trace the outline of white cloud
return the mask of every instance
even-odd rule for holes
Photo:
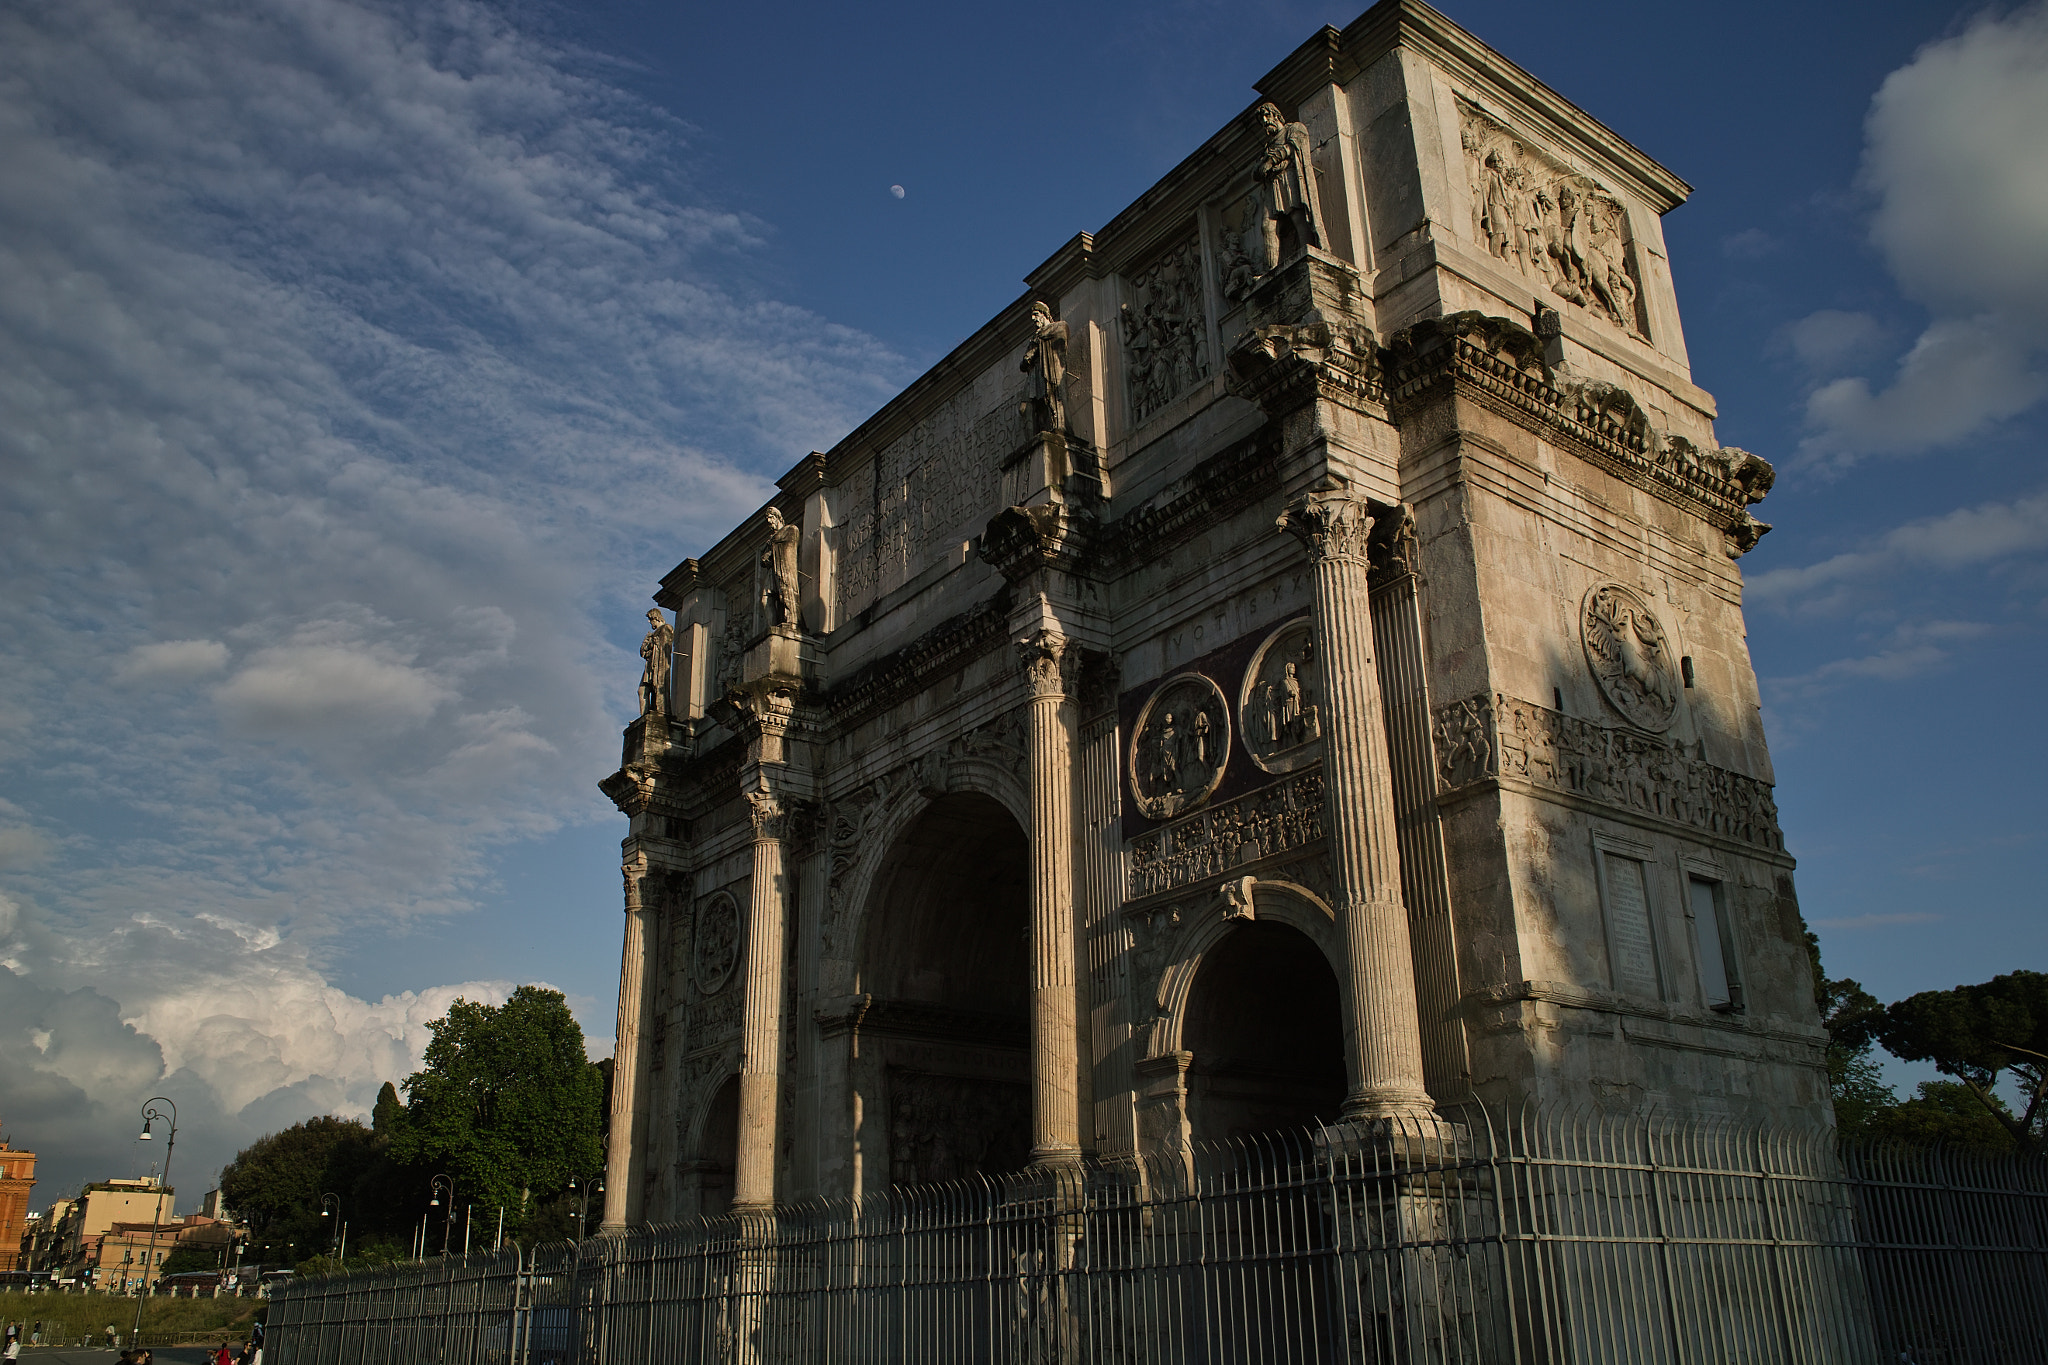
[[[1893,927],[1937,922],[1944,917],[1937,914],[1920,912],[1902,912],[1898,913],[1877,913],[1854,916],[1819,919],[1814,921],[1815,927],[1839,930],[1857,930]]]
[[[1842,464],[1869,454],[1903,454],[1953,444],[2033,405],[2047,392],[2037,323],[2048,304],[2048,137],[2048,3],[2036,2],[2001,16],[1981,17],[1960,35],[1932,44],[1882,83],[1867,119],[1863,180],[1878,198],[1871,234],[1906,296],[1928,307],[1934,318],[1881,391],[1856,377],[1842,378],[1815,391],[1806,413],[1814,434],[1801,445],[1807,459]]]
[[[116,669],[115,681],[126,686],[187,683],[219,674],[227,667],[230,655],[226,645],[216,640],[174,640],[135,646]]]
[[[1882,342],[1884,331],[1882,325],[1868,313],[1823,309],[1796,321],[1785,328],[1785,339],[1802,366],[1815,371],[1832,372],[1844,363],[1860,358]]]
[[[1996,628],[1985,622],[1938,619],[1907,622],[1895,628],[1877,649],[1867,654],[1833,660],[1803,674],[1768,680],[1767,689],[1776,700],[1810,698],[1858,681],[1892,682],[1924,675],[1950,662],[1956,645],[1992,635]]]
[[[908,367],[870,338],[745,287],[763,230],[697,189],[688,129],[620,89],[592,62],[535,38],[475,0],[72,1],[0,8],[0,509],[0,811],[28,854],[0,867],[10,915],[0,939],[0,1086],[12,1125],[46,1124],[58,1186],[108,1152],[94,1133],[143,1086],[187,1084],[218,1112],[216,1149],[251,1115],[362,1099],[408,1066],[421,1024],[456,988],[424,974],[411,993],[364,1001],[329,980],[334,954],[391,948],[412,922],[471,910],[507,842],[607,815],[593,785],[611,766],[639,667],[628,636],[657,577],[772,492],[772,478],[888,397]]]
[[[1851,603],[1851,590],[1893,574],[1920,568],[1951,571],[1990,564],[2010,557],[2048,550],[2048,489],[2012,501],[1987,503],[1898,526],[1865,546],[1810,565],[1769,570],[1747,578],[1744,593],[1752,604],[1810,611],[1838,611]]]

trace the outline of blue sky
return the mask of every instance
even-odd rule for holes
[[[446,1001],[542,979],[567,991],[600,1054],[610,1045],[619,930],[616,817],[596,793],[632,701],[640,614],[657,576],[760,502],[789,464],[831,442],[1020,291],[1020,278],[1076,231],[1098,227],[1251,100],[1251,82],[1347,5],[1179,3],[1010,6],[380,3],[369,0],[9,0],[0,31],[0,663],[0,1121],[46,1156],[39,1203],[135,1165],[136,1104],[169,1092],[186,1115],[178,1184],[191,1195],[249,1138],[315,1112],[363,1110],[382,1080],[405,1074]],[[1449,4],[1447,12],[1696,186],[1666,224],[1696,379],[1721,401],[1720,437],[1777,463],[1771,534],[1744,562],[1784,823],[1829,967],[1889,998],[2044,962],[2040,677],[2048,603],[2048,333],[2048,8]]]

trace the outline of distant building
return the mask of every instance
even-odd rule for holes
[[[153,1289],[164,1273],[164,1267],[173,1250],[194,1249],[212,1253],[213,1269],[223,1268],[236,1233],[232,1224],[196,1213],[182,1219],[153,1226],[149,1223],[116,1223],[101,1236],[98,1249],[96,1287],[114,1292]]]
[[[0,1138],[0,1273],[20,1268],[19,1248],[23,1245],[27,1230],[30,1193],[34,1183],[35,1153],[13,1149],[6,1140]]]
[[[232,1215],[226,1208],[222,1191],[217,1188],[207,1192],[201,1200],[200,1213],[209,1218],[227,1221],[232,1221]]]
[[[66,1209],[55,1252],[61,1259],[65,1278],[105,1288],[121,1277],[119,1250],[111,1262],[104,1254],[103,1242],[118,1225],[175,1226],[175,1190],[151,1178],[109,1180],[89,1183]],[[140,1252],[136,1254],[136,1274],[139,1270]]]

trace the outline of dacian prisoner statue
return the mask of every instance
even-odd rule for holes
[[[792,456],[765,507],[660,580],[642,657],[641,711],[603,788],[627,817],[625,930],[605,1217],[611,1228],[1102,1160],[1176,1161],[1205,1143],[1316,1123],[1359,1136],[1455,1123],[1469,1101],[1822,1127],[1830,1122],[1825,1047],[1743,621],[1741,556],[1758,541],[1770,465],[1716,440],[1714,400],[1693,383],[1660,219],[1690,193],[1673,173],[1418,0],[1388,0],[1348,29],[1323,31],[1261,81],[1241,112],[1110,222],[1052,249],[1011,303],[827,451]],[[1036,192],[1060,194],[1057,157]]]

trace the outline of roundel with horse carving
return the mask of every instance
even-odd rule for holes
[[[1664,732],[1675,714],[1679,692],[1679,673],[1664,630],[1646,602],[1633,590],[1615,582],[1594,586],[1585,596],[1582,613],[1582,637],[1587,663],[1605,698],[1631,723],[1650,732]]]

